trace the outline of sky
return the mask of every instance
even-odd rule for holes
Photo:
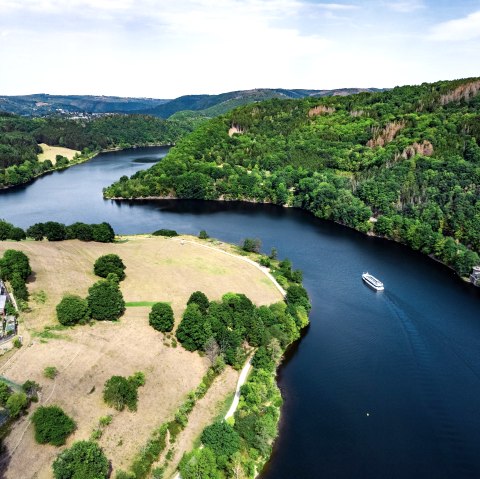
[[[341,0],[329,2],[308,0],[0,0],[0,96],[37,93],[109,95],[160,98],[173,98],[187,94],[210,94],[256,88],[291,88],[330,89],[348,87],[385,87],[475,76],[480,76],[480,0]]]

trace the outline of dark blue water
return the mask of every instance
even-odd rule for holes
[[[163,227],[194,234],[205,228],[211,236],[235,243],[248,236],[262,238],[264,251],[277,246],[281,257],[290,257],[295,267],[304,270],[304,281],[313,303],[310,328],[300,343],[290,351],[288,359],[280,372],[280,384],[285,399],[280,434],[272,460],[263,475],[263,479],[317,478],[360,478],[371,479],[402,478],[480,478],[480,291],[462,282],[450,270],[400,245],[362,235],[343,227],[316,219],[301,211],[265,205],[180,201],[153,201],[130,204],[102,200],[101,189],[121,176],[145,168],[165,154],[166,149],[151,148],[104,154],[90,162],[40,179],[28,186],[0,194],[1,217],[23,227],[39,221],[54,220],[70,223],[78,220],[89,222],[109,221],[118,233],[145,233]],[[385,282],[386,292],[376,294],[361,282],[361,273],[367,270]]]

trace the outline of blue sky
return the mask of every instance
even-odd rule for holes
[[[275,87],[325,89],[347,87],[384,87],[474,76],[480,76],[480,0],[441,1],[423,0],[322,1],[314,0],[0,0],[0,94],[24,94],[42,92],[54,94],[90,94],[169,98],[192,93],[216,93],[242,89]]]

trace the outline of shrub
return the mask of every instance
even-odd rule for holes
[[[179,235],[178,234],[175,230],[167,229],[160,229],[156,231],[151,234],[155,236],[174,237]]]
[[[309,300],[307,291],[300,285],[295,284],[288,287],[287,291],[286,298],[287,303],[295,305],[302,306],[308,311],[310,311],[311,307]]]
[[[119,280],[123,280],[125,277],[125,270],[126,268],[122,260],[118,255],[114,254],[108,254],[100,257],[95,261],[94,268],[94,273],[98,276],[105,278],[107,277],[109,273],[113,273],[118,276]]]
[[[109,425],[112,421],[113,419],[112,415],[108,415],[106,416],[102,416],[99,420],[99,424],[101,427],[105,427]]]
[[[187,302],[187,306],[188,305],[193,303],[198,305],[200,310],[204,313],[208,310],[209,306],[209,302],[208,298],[203,292],[199,291],[194,291],[190,296]]]
[[[221,421],[206,427],[201,434],[201,440],[203,444],[213,450],[216,456],[225,456],[229,457],[231,456],[240,449],[240,435],[234,430],[232,426],[224,421]]]
[[[150,313],[149,314],[149,323],[155,330],[163,332],[168,332],[172,331],[174,324],[174,316],[173,311],[171,307],[168,303],[162,302],[158,302],[153,305]]]
[[[11,417],[14,418],[18,417],[25,410],[28,405],[28,400],[26,394],[23,392],[19,392],[11,394],[6,402],[6,407]]]
[[[56,367],[52,366],[49,366],[44,369],[44,376],[49,379],[53,379],[57,376],[58,372],[58,370]]]
[[[29,295],[28,290],[26,286],[25,281],[18,272],[14,272],[10,280],[10,284],[16,299],[26,301],[28,301]]]
[[[0,260],[0,275],[3,280],[11,280],[14,274],[16,273],[25,281],[32,272],[30,267],[29,260],[27,255],[21,251],[13,250],[6,250],[3,256]]]
[[[41,389],[41,386],[36,382],[32,380],[27,380],[22,386],[22,390],[26,393],[27,397],[28,398],[32,401],[37,402],[38,400],[38,393]]]
[[[18,349],[22,347],[22,343],[20,339],[17,337],[15,338],[14,338],[13,342],[13,346]]]
[[[71,448],[67,449],[59,454],[53,464],[53,472],[55,479],[107,479],[109,474],[109,465],[108,461],[100,447],[95,442],[89,441],[80,441],[73,444]]]
[[[87,300],[83,299],[76,295],[65,295],[56,307],[57,319],[62,325],[69,326],[88,321],[89,317],[89,306]]]
[[[76,426],[75,422],[58,406],[40,406],[35,412],[32,417],[32,421],[35,429],[35,439],[38,443],[43,444],[49,443],[55,446],[60,446],[65,444],[67,437],[75,430]]]
[[[260,251],[261,245],[261,240],[259,239],[249,238],[245,238],[241,246],[244,251],[257,253]]]
[[[2,381],[0,381],[0,406],[6,406],[7,401],[11,395],[12,393],[8,385]]]
[[[110,243],[114,241],[115,237],[115,233],[113,229],[109,223],[104,222],[100,224],[95,224],[91,225],[92,227],[92,237],[93,241],[97,242]]]
[[[205,230],[201,230],[198,236],[200,240],[201,239],[208,239],[209,237],[209,236]]]
[[[134,412],[137,408],[138,394],[137,390],[138,386],[138,381],[135,377],[127,378],[120,376],[112,376],[105,384],[103,394],[103,398],[106,403],[117,410],[122,411],[125,407]]]
[[[100,280],[89,289],[89,294],[87,298],[88,306],[90,310],[92,318],[98,320],[117,320],[122,315],[125,310],[125,303],[123,299],[123,296],[117,284],[104,280]]]
[[[207,479],[216,479],[220,477],[216,464],[215,456],[212,450],[208,448],[198,449],[184,455],[179,465],[179,469],[181,474],[182,479],[194,479],[198,478]]]

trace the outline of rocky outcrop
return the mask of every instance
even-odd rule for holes
[[[468,101],[478,94],[480,90],[480,80],[477,80],[461,85],[450,92],[440,96],[440,104],[445,105],[454,101],[458,101],[463,100]]]
[[[430,141],[425,140],[421,143],[416,142],[404,149],[402,153],[401,152],[401,157],[405,159],[409,159],[417,155],[426,156],[431,156],[434,151],[433,146]]]
[[[245,131],[240,125],[236,124],[232,124],[228,132],[228,134],[231,138],[233,135],[234,134],[244,134],[245,132]]]
[[[382,129],[378,127],[372,127],[372,138],[368,141],[366,146],[373,148],[383,146],[391,142],[395,138],[399,131],[405,127],[405,122],[400,122],[395,121],[389,123]]]
[[[336,109],[332,107],[328,107],[324,105],[319,105],[309,110],[308,115],[310,118],[321,115],[330,114],[334,113]]]

